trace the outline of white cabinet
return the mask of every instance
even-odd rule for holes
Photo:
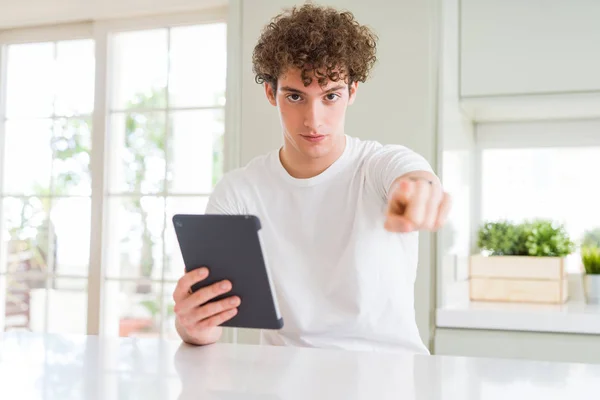
[[[443,328],[436,330],[434,354],[439,355],[448,355],[468,357],[487,357],[532,360],[560,362],[595,363],[600,363],[600,337],[595,335],[508,331],[490,330],[455,329]]]
[[[482,96],[507,96],[529,94],[578,93],[600,90],[600,0],[462,0],[460,6],[460,63],[461,97]]]

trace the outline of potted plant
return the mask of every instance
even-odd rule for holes
[[[470,297],[472,301],[498,301],[552,303],[564,303],[568,297],[568,285],[566,267],[566,256],[574,252],[575,247],[564,227],[550,220],[537,219],[516,224],[506,220],[484,223],[478,231],[478,246],[481,252],[471,256],[469,269]]]
[[[586,298],[588,303],[596,304],[600,304],[600,247],[596,246],[585,246],[587,247],[582,247],[581,252],[582,261],[585,272],[585,280]]]

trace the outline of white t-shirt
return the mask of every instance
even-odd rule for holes
[[[281,164],[278,149],[252,160],[247,166],[227,173],[217,185],[208,203],[206,214],[252,214],[260,217],[264,250],[284,324],[282,331],[261,331],[261,341],[268,344],[363,350],[397,350],[428,354],[420,338],[415,319],[414,292],[418,254],[418,233],[389,233],[384,228],[388,190],[395,179],[408,172],[418,170],[433,171],[424,157],[403,146],[387,145],[346,136],[345,152],[327,169],[314,178],[298,179],[290,176]]]

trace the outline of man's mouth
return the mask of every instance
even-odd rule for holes
[[[322,141],[326,136],[324,135],[301,135],[304,139],[310,142],[314,142],[313,143]]]

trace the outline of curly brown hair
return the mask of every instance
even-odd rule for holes
[[[320,86],[325,86],[329,80],[334,81],[342,80],[348,84],[359,81],[365,83],[376,60],[376,45],[378,38],[372,30],[356,21],[352,13],[347,11],[340,12],[334,8],[308,4],[299,7],[295,7],[278,15],[264,28],[253,53],[253,70],[256,82],[260,84],[267,82],[275,89],[277,85],[277,79],[290,68],[300,69],[303,82],[306,87],[312,83],[312,76],[316,77]]]

